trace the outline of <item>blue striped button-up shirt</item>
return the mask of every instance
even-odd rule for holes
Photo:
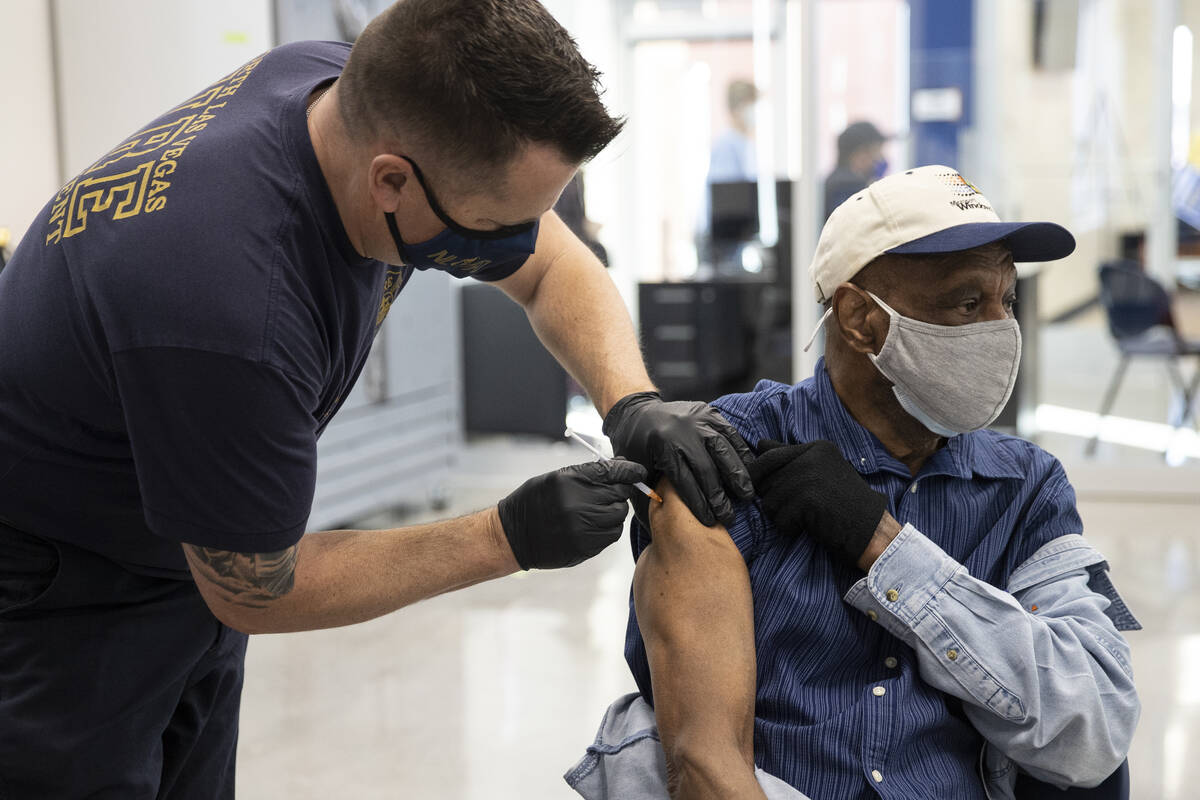
[[[872,488],[887,496],[890,513],[906,527],[865,579],[861,571],[833,560],[810,536],[782,537],[755,503],[740,505],[729,533],[747,562],[752,589],[758,669],[755,732],[756,764],[814,798],[986,797],[978,768],[984,736],[1002,743],[1002,756],[1044,750],[1050,758],[1041,776],[1067,783],[1068,770],[1058,773],[1044,724],[1055,728],[1073,712],[1047,709],[1055,700],[1019,694],[1029,685],[1046,687],[1046,676],[1006,662],[1002,652],[1045,653],[1067,672],[1090,668],[1097,676],[1080,708],[1104,707],[1088,719],[1070,719],[1095,739],[1114,738],[1108,760],[1096,766],[1101,777],[1119,763],[1138,714],[1124,644],[1108,616],[1128,613],[1113,592],[1111,601],[1088,591],[1100,557],[1083,543],[1074,494],[1058,461],[1031,443],[985,430],[953,437],[914,475],[846,412],[821,361],[814,377],[792,387],[764,380],[750,393],[724,397],[713,403],[752,446],[765,437],[789,443],[830,439]],[[1028,598],[1000,592],[1020,566],[1017,581],[1042,587],[1059,580],[1056,597],[1088,595],[1087,609],[1069,620],[1049,619],[1026,626]],[[625,654],[643,696],[654,701],[646,656],[632,603]],[[636,522],[631,536],[635,558],[649,544],[649,532]],[[1107,732],[1114,716],[1131,717],[1115,737]],[[1082,739],[1058,736],[1058,746],[1079,750]],[[1091,552],[1090,560],[1066,563],[1063,553]],[[1070,684],[1063,684],[1061,701],[1072,704]],[[1108,695],[1122,698],[1116,711],[1105,704]]]

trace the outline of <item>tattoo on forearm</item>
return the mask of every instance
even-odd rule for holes
[[[184,544],[184,548],[192,567],[224,592],[226,601],[253,608],[263,608],[269,602],[292,591],[297,555],[297,545],[275,552],[246,554]]]

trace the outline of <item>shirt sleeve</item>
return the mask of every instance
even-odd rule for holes
[[[114,353],[115,379],[124,413],[146,521],[153,533],[176,541],[237,552],[272,552],[291,546],[303,535],[314,493],[316,466],[315,396],[280,370],[249,359],[188,348],[148,347]]]
[[[1036,778],[1061,787],[1098,785],[1125,760],[1141,709],[1133,683],[1128,645],[1106,613],[1111,600],[1090,588],[1091,571],[1078,560],[1062,563],[1059,570],[1045,570],[1038,582],[1012,594],[970,576],[965,568],[912,526],[907,524],[863,579],[848,591],[844,600],[873,618],[916,651],[921,678],[932,686],[963,701],[965,713],[983,737]]]

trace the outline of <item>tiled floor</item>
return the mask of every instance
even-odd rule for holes
[[[1133,664],[1143,710],[1130,758],[1134,798],[1180,800],[1195,798],[1200,784],[1200,540],[1196,520],[1200,507],[1196,502],[1113,503],[1094,501],[1079,504],[1088,536],[1110,559],[1113,579],[1145,628],[1128,635],[1133,649]]]
[[[583,753],[609,700],[633,688],[621,652],[632,565],[625,540],[574,570],[515,576],[438,598],[370,623],[333,631],[252,639],[248,661],[240,743],[239,794],[247,798],[572,798],[560,775]],[[1135,799],[1190,800],[1200,784],[1200,466],[1195,459],[1176,469],[1165,467],[1161,453],[1103,444],[1095,461],[1082,459],[1083,439],[1058,434],[1041,436],[1041,443],[1061,458],[1077,488],[1086,535],[1111,559],[1114,580],[1147,629],[1130,635],[1144,711],[1131,757]],[[1098,317],[1092,316],[1044,331],[1043,400],[1093,411],[1116,359]],[[452,512],[488,505],[529,475],[583,458],[581,451],[569,446],[491,440],[475,446],[458,477]],[[1165,420],[1167,393],[1161,365],[1132,368],[1114,413],[1151,420]]]
[[[572,798],[561,776],[590,743],[607,703],[634,688],[621,652],[633,566],[625,539],[573,570],[520,574],[434,599],[379,620],[349,628],[298,635],[258,637],[251,641],[244,694],[238,795],[250,798]],[[460,474],[461,485],[476,487],[455,492],[455,513],[489,505],[527,476],[580,460],[580,450],[562,445],[489,445],[474,450],[470,474]]]

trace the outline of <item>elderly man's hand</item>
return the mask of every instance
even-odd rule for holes
[[[734,519],[731,497],[744,500],[753,497],[753,486],[745,466],[752,458],[752,453],[735,429],[714,409],[704,402],[664,402],[656,392],[639,392],[622,398],[608,413],[604,422],[604,431],[611,439],[615,453],[645,466],[651,473],[652,485],[660,475],[668,476],[680,496],[699,521],[709,527],[719,520],[728,524]]]
[[[760,455],[749,469],[755,486],[767,514],[781,532],[791,536],[805,533],[818,541],[837,557],[851,564],[868,567],[862,560],[883,520],[890,519],[885,496],[871,489],[831,442],[823,440],[788,446],[770,439],[759,442]]]

